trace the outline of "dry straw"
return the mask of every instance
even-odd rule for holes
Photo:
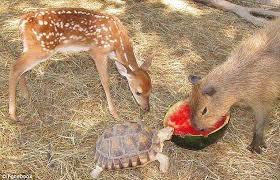
[[[132,120],[138,121],[142,120],[145,124],[158,129],[162,127],[162,119],[168,107],[175,102],[185,97],[191,87],[186,78],[190,73],[205,75],[214,67],[224,61],[230,52],[244,38],[254,32],[256,28],[232,14],[195,4],[191,1],[174,0],[150,1],[130,1],[112,0],[108,1],[78,0],[47,0],[35,1],[5,0],[0,2],[0,136],[0,173],[31,173],[38,179],[90,179],[89,173],[94,166],[93,157],[96,138],[102,133],[104,129],[118,122],[111,117],[108,111],[104,92],[94,65],[87,53],[56,55],[48,61],[39,65],[27,74],[31,96],[31,100],[25,100],[18,95],[18,115],[23,123],[13,124],[7,117],[7,81],[10,66],[20,54],[22,49],[19,36],[17,24],[20,15],[28,11],[35,10],[42,7],[82,7],[116,14],[128,28],[134,43],[135,52],[140,64],[146,57],[153,56],[153,62],[150,72],[153,85],[153,91],[151,99],[151,112],[143,114],[133,100],[126,81],[118,73],[114,65],[110,61],[110,68],[111,92],[118,111],[123,121]],[[268,149],[261,155],[252,154],[245,149],[252,137],[253,117],[251,112],[246,109],[234,108],[230,125],[225,137],[217,143],[201,151],[191,151],[179,148],[168,142],[163,151],[169,155],[171,164],[168,174],[161,174],[156,163],[152,163],[142,168],[115,172],[103,172],[101,178],[106,179],[179,179],[183,180],[192,179],[279,179],[280,165],[280,116],[279,103],[277,103],[270,116],[270,120],[266,127],[266,136]]]

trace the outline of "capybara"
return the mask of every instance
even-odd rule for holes
[[[253,152],[261,153],[261,148],[266,148],[265,142],[263,137],[264,125],[268,115],[268,113],[271,109],[274,101],[279,96],[280,88],[280,20],[276,20],[265,28],[260,30],[243,42],[232,52],[227,61],[217,67],[202,79],[200,76],[190,75],[189,80],[193,85],[190,97],[190,103],[192,111],[192,121],[193,126],[199,129],[206,129],[214,125],[221,117],[229,112],[231,106],[240,103],[248,105],[253,109],[255,116],[255,122],[253,132],[253,139],[248,148]]]

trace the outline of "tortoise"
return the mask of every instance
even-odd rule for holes
[[[109,170],[116,170],[126,168],[132,168],[142,166],[148,163],[153,161],[158,160],[160,164],[160,170],[163,172],[167,172],[169,165],[169,159],[166,155],[162,154],[163,142],[170,139],[173,133],[173,128],[169,127],[164,128],[158,131],[154,129],[151,129],[142,123],[136,122],[125,122],[127,123],[117,124],[112,127],[113,128],[106,129],[104,133],[98,138],[96,146],[96,150],[94,160],[96,163],[95,169],[91,172],[91,176],[95,179],[104,169]]]

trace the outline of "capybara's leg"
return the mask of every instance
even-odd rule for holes
[[[259,110],[255,111],[255,122],[253,132],[253,139],[251,143],[248,148],[250,151],[255,152],[260,154],[262,152],[261,148],[266,148],[265,142],[264,139],[264,130],[265,122],[267,118],[267,112],[263,110]]]

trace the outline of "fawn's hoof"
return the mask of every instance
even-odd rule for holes
[[[113,117],[115,119],[119,119],[118,113],[116,111],[109,108],[110,113]]]
[[[13,123],[18,123],[22,121],[16,116],[14,116],[10,115],[9,118],[11,121],[11,123],[15,124]]]

